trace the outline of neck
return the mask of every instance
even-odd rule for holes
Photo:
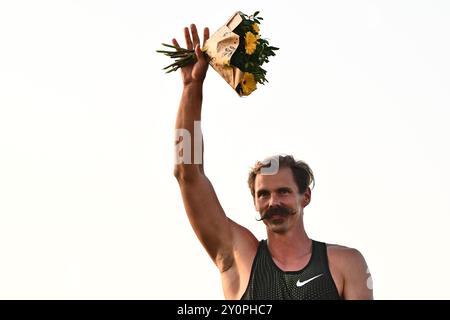
[[[294,261],[299,260],[311,253],[311,248],[312,242],[306,233],[302,223],[297,228],[293,228],[285,233],[281,234],[268,231],[268,244],[269,250],[274,260],[278,261],[279,263],[284,264],[290,261]]]

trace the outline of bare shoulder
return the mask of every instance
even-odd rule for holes
[[[341,285],[341,295],[346,299],[373,299],[371,277],[368,266],[364,257],[360,251],[354,248],[333,244],[328,244],[327,250],[330,268],[334,278],[336,277]]]
[[[228,218],[228,219],[233,237],[233,263],[229,269],[225,270],[221,273],[222,283],[225,299],[240,299],[247,287],[250,276],[252,265],[258,249],[259,242],[255,236],[248,229]]]
[[[357,249],[340,245],[334,244],[327,244],[327,251],[329,260],[339,266],[345,267],[347,265],[352,265],[356,264],[358,265],[365,264],[365,260],[361,252]]]
[[[228,221],[231,227],[233,234],[236,238],[235,239],[235,245],[248,245],[253,246],[258,245],[258,241],[251,231],[248,230],[248,229],[232,220],[232,219],[228,218]]]
[[[255,236],[246,228],[230,219],[229,220],[233,237],[233,250],[234,260],[239,270],[245,273],[250,271],[253,260],[256,254],[259,242]]]

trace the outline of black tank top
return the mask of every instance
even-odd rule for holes
[[[246,290],[241,299],[242,300],[335,300],[340,299],[336,286],[333,280],[329,269],[326,244],[324,243],[312,240],[312,253],[309,262],[302,270],[296,271],[283,271],[275,265],[268,248],[266,240],[261,240],[258,247],[257,253],[254,259],[248,285]]]

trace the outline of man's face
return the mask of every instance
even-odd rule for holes
[[[303,194],[299,194],[299,191],[290,168],[280,168],[276,175],[269,175],[257,174],[255,181],[255,204],[256,210],[260,213],[261,217],[269,230],[278,233],[285,233],[303,216],[303,208],[310,202],[310,188]]]

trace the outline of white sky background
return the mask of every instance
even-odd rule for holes
[[[443,274],[449,269],[450,155],[448,150],[450,89],[450,4],[445,1],[303,1],[289,2],[269,1],[223,2],[218,6],[210,1],[164,1],[156,4],[146,1],[0,1],[0,299],[223,299],[219,274],[190,228],[173,173],[173,128],[181,90],[180,74],[165,75],[161,69],[170,59],[154,52],[173,37],[182,40],[182,28],[192,22],[217,30],[237,9],[250,14],[259,9],[265,20],[261,27],[262,36],[281,49],[267,66],[269,84],[260,87],[250,97],[241,98],[210,68],[204,92],[203,130],[205,142],[205,169],[228,216],[250,229],[260,239],[266,237],[263,224],[255,221],[256,214],[246,182],[248,169],[257,160],[276,153],[290,153],[310,164],[317,180],[311,203],[305,211],[306,230],[313,239],[355,247],[363,253],[372,271],[376,299],[449,299],[450,279]]]

